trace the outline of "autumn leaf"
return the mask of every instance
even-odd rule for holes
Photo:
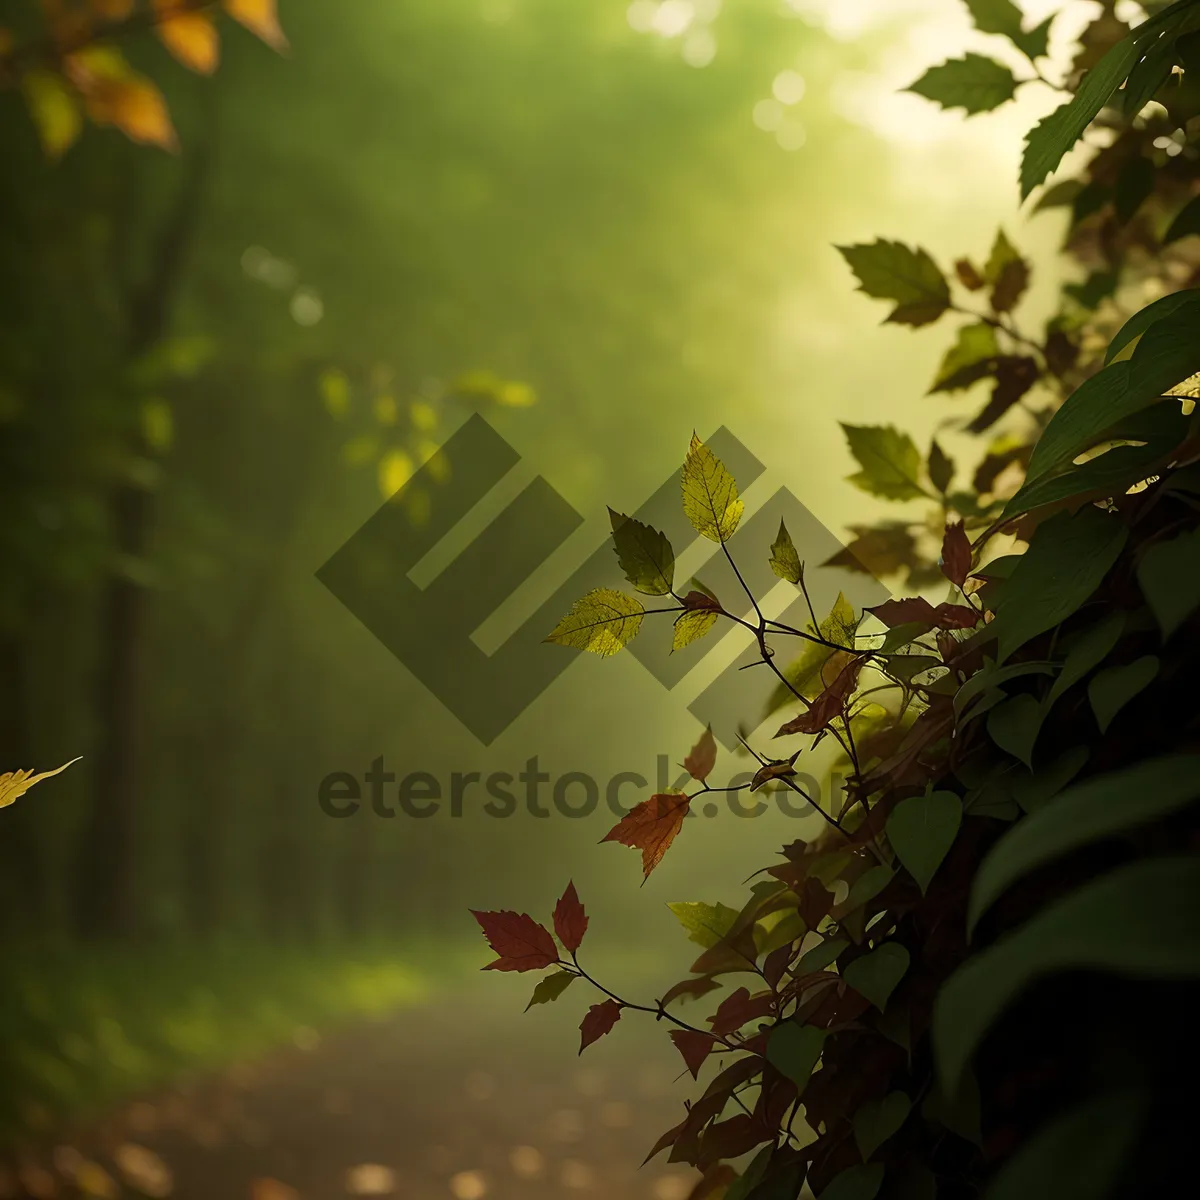
[[[779,578],[798,585],[803,577],[803,567],[796,549],[783,521],[781,519],[778,535],[771,547],[770,565],[773,572]]]
[[[156,32],[166,48],[181,64],[200,74],[211,74],[216,70],[219,59],[219,36],[213,17],[207,12],[185,8],[177,0],[155,0],[154,7],[157,17]]]
[[[997,233],[989,259],[984,271],[984,279],[992,288],[990,302],[994,311],[998,313],[1008,312],[1017,304],[1028,286],[1030,274],[1029,264],[1009,241],[1001,228]]]
[[[698,1078],[699,1071],[716,1044],[714,1036],[699,1030],[674,1030],[669,1034],[684,1060],[693,1078]]]
[[[808,709],[780,727],[775,736],[780,737],[797,733],[814,734],[824,730],[833,719],[843,714],[847,698],[852,693],[865,660],[865,656],[857,656],[846,664],[837,677],[817,698]]]
[[[64,64],[64,74],[82,95],[86,113],[96,124],[114,126],[135,142],[156,145],[171,151],[178,150],[178,140],[161,91],[153,82],[133,70],[117,50],[104,46],[90,46],[68,57]]]
[[[720,614],[708,607],[684,612],[674,621],[671,653],[682,649],[703,637],[714,627]]]
[[[710,1021],[713,1033],[718,1036],[724,1036],[737,1031],[753,1019],[771,1014],[773,1010],[774,1000],[772,992],[765,992],[753,997],[747,988],[741,987],[727,997],[720,1005]]]
[[[657,794],[636,806],[603,838],[601,842],[614,841],[632,848],[641,849],[644,878],[657,866],[679,832],[690,805],[690,799],[686,794],[669,792]]]
[[[972,564],[972,548],[962,523],[946,524],[939,564],[944,575],[957,586],[961,588],[969,575]]]
[[[682,473],[682,491],[684,511],[696,531],[713,541],[724,543],[733,535],[740,521],[744,508],[735,481],[723,464],[694,433]]]
[[[792,777],[797,774],[794,763],[800,751],[793,755],[789,759],[773,760],[763,764],[754,775],[749,791],[753,792],[758,790],[775,779]]]
[[[609,999],[603,1002],[590,1007],[580,1026],[581,1036],[580,1055],[585,1048],[610,1032],[620,1018],[621,1006],[615,999]]]
[[[616,654],[638,633],[645,614],[644,606],[635,598],[610,588],[596,588],[574,603],[569,613],[563,617],[544,641],[590,652],[605,657]]]
[[[865,610],[871,613],[890,629],[909,624],[921,624],[942,629],[958,629],[971,628],[979,622],[980,616],[977,611],[967,606],[944,603],[934,606],[922,597],[901,599],[893,599]]]
[[[567,950],[573,952],[579,948],[588,927],[588,920],[573,883],[569,882],[563,895],[556,905],[553,916],[554,929],[559,939]]]
[[[526,914],[519,914],[513,911],[483,912],[471,910],[480,925],[489,944],[499,958],[481,969],[522,972],[547,967],[561,961],[551,933]]]
[[[0,808],[6,807],[23,795],[35,784],[61,773],[74,763],[80,761],[79,756],[55,769],[37,774],[31,769],[7,772],[0,776]]]
[[[688,978],[675,984],[664,994],[660,1003],[664,1006],[679,998],[695,999],[700,997],[720,988],[721,984],[711,977]]]
[[[224,8],[229,16],[273,49],[281,53],[288,48],[288,41],[278,21],[276,0],[224,0]]]
[[[683,766],[693,778],[700,782],[704,781],[714,768],[717,754],[717,747],[710,727],[708,727],[684,760]]]
[[[980,290],[985,286],[985,282],[979,271],[969,259],[963,258],[956,261],[954,265],[955,272],[961,284],[969,290],[974,291]]]
[[[682,603],[684,608],[689,611],[712,611],[718,613],[722,611],[720,603],[712,593],[706,590],[691,590],[683,598]]]

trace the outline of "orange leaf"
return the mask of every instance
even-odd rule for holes
[[[486,970],[515,971],[521,972],[549,966],[561,961],[551,933],[526,914],[519,914],[513,911],[483,912],[471,910],[481,927],[490,946],[500,957],[482,969]]]
[[[68,58],[64,65],[66,75],[82,95],[87,114],[97,124],[115,126],[135,142],[158,145],[169,150],[177,149],[178,141],[162,94],[154,83],[132,70],[118,52],[110,47],[98,46],[88,48]]]
[[[678,833],[689,809],[690,797],[680,793],[660,793],[635,806],[601,841],[615,841],[632,848],[641,849],[644,874],[645,879],[662,859]]]
[[[972,554],[971,545],[962,523],[946,524],[942,548],[940,566],[944,575],[957,586],[961,588],[970,572],[972,563]]]
[[[288,48],[288,41],[278,21],[276,0],[224,0],[224,7],[228,15],[280,54]]]
[[[155,0],[155,9],[158,16],[157,33],[166,48],[183,65],[200,74],[212,74],[216,69],[219,59],[219,35],[212,16],[206,12],[181,8],[177,0]]]
[[[569,882],[566,890],[556,905],[553,916],[554,928],[560,940],[567,950],[573,952],[579,948],[588,925],[588,919],[574,887],[573,882]]]
[[[711,730],[709,726],[684,761],[683,766],[696,781],[703,782],[714,768],[717,754],[717,748]]]
[[[611,1031],[620,1017],[621,1005],[615,1000],[609,999],[601,1003],[593,1006],[589,1009],[580,1026],[581,1038],[580,1054],[588,1046]]]

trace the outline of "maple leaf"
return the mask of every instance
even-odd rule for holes
[[[943,574],[958,587],[962,587],[971,569],[972,563],[972,548],[962,523],[946,524],[939,564]]]
[[[580,1054],[588,1046],[611,1031],[620,1017],[622,1005],[614,999],[610,999],[590,1007],[580,1026],[581,1036]]]
[[[685,759],[683,765],[690,775],[699,782],[703,782],[714,768],[717,754],[717,749],[710,725]]]
[[[773,995],[769,992],[765,992],[753,998],[746,987],[741,987],[731,994],[723,1001],[710,1021],[714,1035],[723,1036],[734,1032],[755,1018],[769,1015],[773,1008]]]
[[[696,1030],[673,1030],[669,1035],[683,1058],[688,1069],[694,1078],[698,1079],[699,1070],[715,1046],[715,1036]]]
[[[682,793],[668,792],[654,795],[634,808],[603,837],[602,842],[615,841],[632,848],[641,849],[644,874],[645,879],[660,862],[681,828],[690,804],[690,797]]]
[[[817,698],[808,709],[780,727],[775,737],[797,733],[814,734],[826,728],[833,719],[843,714],[847,698],[853,690],[866,657],[860,655],[845,666],[834,681]]]
[[[546,967],[561,961],[551,933],[528,915],[511,911],[483,912],[471,910],[481,927],[490,946],[501,957],[481,969],[522,972]]]
[[[0,808],[10,805],[30,788],[39,782],[61,773],[74,763],[81,760],[77,757],[55,769],[37,774],[31,769],[5,773],[0,776]]]
[[[568,951],[573,952],[579,948],[588,927],[588,919],[572,882],[569,882],[563,895],[556,905],[553,915],[554,929],[563,945]]]

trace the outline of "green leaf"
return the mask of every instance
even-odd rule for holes
[[[903,1091],[894,1091],[882,1099],[863,1104],[854,1115],[853,1124],[855,1139],[863,1159],[868,1161],[876,1149],[900,1129],[911,1111],[911,1101]]]
[[[1067,690],[1102,662],[1117,644],[1125,627],[1126,613],[1115,611],[1107,614],[1098,622],[1073,638],[1067,648],[1067,654],[1061,673],[1054,683],[1045,701],[1047,709]]]
[[[1156,178],[1156,168],[1149,159],[1140,156],[1132,159],[1120,170],[1114,189],[1114,204],[1118,223],[1123,225],[1129,221],[1154,190]]]
[[[794,1084],[802,1092],[817,1064],[827,1035],[825,1031],[812,1026],[798,1024],[794,1021],[788,1021],[775,1027],[771,1032],[767,1042],[766,1060]]]
[[[742,1175],[732,1182],[723,1194],[722,1200],[747,1200],[751,1193],[762,1180],[767,1170],[774,1148],[773,1144],[764,1147],[751,1162]]]
[[[901,801],[889,816],[886,825],[887,837],[902,864],[916,880],[923,895],[953,843],[962,821],[962,805],[958,795],[948,791],[936,791],[924,795],[911,797]]]
[[[979,918],[1008,887],[1036,869],[1084,845],[1121,834],[1140,825],[1158,820],[1184,808],[1200,795],[1200,756],[1175,755],[1154,758],[1116,772],[1108,772],[1070,788],[1006,833],[985,858],[974,879],[968,910],[968,931],[973,930]]]
[[[1164,639],[1169,638],[1200,604],[1200,530],[1191,530],[1172,539],[1152,544],[1141,559],[1137,571],[1139,585],[1160,627]]]
[[[1011,785],[1012,795],[1025,813],[1032,813],[1041,809],[1061,792],[1079,772],[1090,757],[1088,748],[1081,745],[1065,751],[1049,764],[1023,777],[1013,779]]]
[[[824,970],[835,962],[837,958],[851,943],[847,940],[840,937],[822,942],[803,954],[795,966],[793,974],[798,977],[811,973]]]
[[[1069,1195],[1072,1200],[1110,1200],[1117,1176],[1136,1144],[1144,1122],[1148,1105],[1146,1094],[1133,1088],[1103,1092],[1035,1131],[1002,1168],[985,1194],[985,1200],[1058,1200]]]
[[[770,567],[776,576],[794,584],[799,584],[804,569],[796,549],[782,519],[778,534],[771,547]]]
[[[909,86],[907,90],[937,103],[944,109],[964,108],[968,116],[995,109],[1013,98],[1018,83],[1008,68],[990,58],[968,52],[962,59],[952,59],[931,68],[918,80]]]
[[[1168,245],[1185,237],[1200,234],[1200,195],[1192,198],[1176,216],[1172,221],[1163,239],[1163,246]]]
[[[680,650],[707,634],[717,622],[719,614],[706,609],[683,612],[674,622],[671,653]]]
[[[1089,701],[1101,732],[1105,733],[1118,712],[1153,681],[1160,669],[1160,661],[1156,656],[1146,655],[1128,664],[1109,668],[1098,673],[1090,682],[1088,688]]]
[[[919,326],[933,322],[947,310],[950,304],[949,284],[929,254],[922,249],[912,249],[900,243],[880,240],[870,244],[838,247],[860,282],[860,289],[871,297],[895,301],[897,306],[886,320],[890,322]]]
[[[636,599],[610,588],[596,588],[578,600],[545,640],[560,645],[588,651],[603,657],[614,655],[633,639],[639,630],[645,613],[644,606]]]
[[[1043,662],[1014,664],[1009,666],[998,668],[989,660],[985,660],[985,666],[964,683],[955,696],[953,704],[956,720],[962,722],[970,701],[987,691],[1014,678],[1029,674],[1053,674],[1054,664]]]
[[[59,75],[47,70],[35,69],[26,72],[21,81],[21,89],[46,155],[52,159],[59,159],[77,139],[83,127],[83,113],[78,97]]]
[[[682,473],[682,490],[684,511],[692,525],[699,533],[713,541],[723,543],[733,535],[740,521],[744,508],[735,481],[723,464],[694,433]]]
[[[926,466],[929,477],[935,489],[939,494],[944,496],[948,490],[953,480],[955,471],[954,463],[943,451],[938,442],[934,439],[931,444]]]
[[[920,484],[921,456],[911,437],[892,426],[851,426],[843,423],[841,427],[845,433],[852,453],[863,470],[848,478],[865,492],[893,500],[908,500],[926,495]]]
[[[1187,289],[1167,295],[1139,310],[1125,323],[1111,341],[1105,356],[1105,364],[1111,362],[1122,349],[1157,321],[1171,315],[1181,307],[1194,301],[1200,296],[1200,289]]]
[[[981,322],[964,326],[959,329],[955,345],[948,350],[943,359],[933,384],[930,389],[930,394],[963,390],[992,373],[994,362],[999,352],[994,326]]]
[[[952,1094],[977,1046],[1011,1001],[1034,980],[1059,969],[1106,970],[1127,976],[1172,979],[1200,979],[1200,858],[1155,858],[1127,865],[1062,898],[1022,926],[970,960],[946,982],[935,1001],[932,1031],[935,1056],[945,1089]],[[1057,813],[1065,800],[1060,799],[1037,815],[1026,818],[1007,837],[1013,837],[1039,817]]]
[[[883,1164],[859,1164],[845,1169],[835,1176],[820,1194],[818,1200],[874,1200],[883,1182],[885,1171]]]
[[[738,911],[722,904],[710,905],[700,902],[669,902],[668,907],[687,932],[690,940],[706,948],[716,945],[730,930],[738,915]]]
[[[1084,189],[1084,185],[1082,181],[1075,179],[1068,179],[1054,185],[1046,190],[1030,211],[1035,214],[1044,210],[1057,207],[1069,207],[1073,206],[1077,198]]]
[[[1053,15],[1029,32],[1022,31],[1022,11],[1010,0],[965,0],[976,27],[981,33],[1004,35],[1031,59],[1046,55],[1049,28],[1053,20]]]
[[[997,616],[990,629],[998,635],[998,662],[1002,662],[1032,638],[1054,627],[1077,610],[1093,594],[1117,559],[1129,533],[1126,525],[1120,520],[1091,506],[1073,514],[1063,511],[1038,527],[1027,551],[1007,581],[997,604]]]
[[[577,977],[573,972],[563,970],[545,977],[536,986],[531,999],[525,1011],[534,1006],[552,1002],[558,999]]]
[[[882,1012],[886,1008],[887,1000],[908,969],[910,961],[909,952],[897,942],[886,942],[879,947],[849,964],[842,973],[844,981]]]
[[[616,555],[627,580],[640,592],[651,595],[670,595],[673,586],[675,557],[671,544],[663,533],[635,519],[616,512],[610,508],[609,512]]]
[[[878,864],[867,871],[855,882],[839,908],[843,914],[847,914],[864,905],[874,898],[887,887],[894,877],[894,873],[891,868],[884,864]]]
[[[1044,718],[1044,710],[1036,698],[1027,692],[1009,697],[988,712],[987,729],[989,736],[996,745],[1032,770],[1032,751]]]

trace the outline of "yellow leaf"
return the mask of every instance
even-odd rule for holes
[[[674,652],[683,648],[702,637],[711,629],[716,622],[719,614],[711,610],[700,609],[683,613],[675,622],[671,651]]]
[[[227,14],[272,48],[281,53],[288,48],[288,41],[278,21],[276,0],[224,0],[224,7]]]
[[[603,657],[614,655],[633,639],[639,630],[645,613],[643,605],[635,598],[610,588],[596,588],[574,603],[568,615],[562,618],[545,640],[557,644],[588,651]]]
[[[0,808],[10,805],[37,783],[61,773],[74,763],[80,761],[80,757],[76,757],[58,768],[46,772],[35,774],[32,769],[5,773],[0,776]]]
[[[78,97],[61,77],[45,70],[32,70],[22,79],[22,90],[45,152],[52,159],[59,159],[77,138],[82,128],[82,113]]]
[[[735,481],[726,468],[694,433],[682,474],[683,507],[688,518],[697,531],[711,540],[723,543],[731,537],[739,524],[744,508]]]
[[[158,36],[169,51],[181,64],[198,73],[211,75],[219,64],[219,35],[212,16],[207,12],[183,9],[177,0],[155,0]]]
[[[82,95],[88,116],[98,124],[115,126],[135,142],[158,145],[167,150],[177,150],[178,141],[162,94],[154,83],[131,69],[121,54],[114,47],[92,46],[68,57],[65,64],[66,74]]]

